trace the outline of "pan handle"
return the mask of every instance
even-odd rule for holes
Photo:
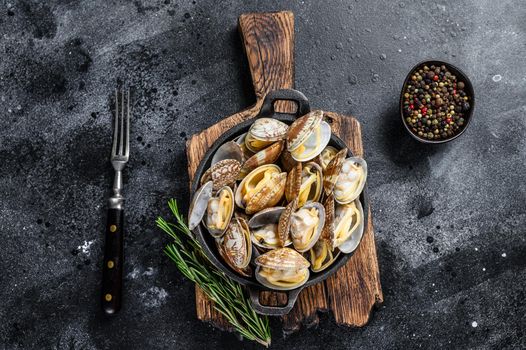
[[[282,306],[267,306],[261,304],[259,298],[260,290],[248,287],[250,298],[251,305],[256,312],[257,313],[270,316],[282,316],[288,314],[292,309],[297,299],[299,294],[303,288],[302,287],[286,292],[288,300],[286,305]]]
[[[275,112],[275,102],[283,100],[288,101],[294,102],[297,106],[296,113],[296,117],[302,116],[310,112],[310,105],[308,100],[304,94],[299,91],[291,89],[283,89],[279,90],[275,90],[270,92],[266,95],[261,108],[259,115],[262,116],[266,116],[271,117]]]

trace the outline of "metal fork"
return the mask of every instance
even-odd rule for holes
[[[115,172],[113,187],[113,194],[109,200],[108,216],[107,219],[103,271],[102,296],[102,306],[105,313],[109,314],[113,314],[119,311],[121,307],[122,289],[123,255],[124,215],[124,198],[121,193],[123,185],[122,176],[122,172],[129,158],[130,110],[130,92],[129,88],[126,92],[116,89],[115,94],[115,107],[114,128],[111,158],[111,163]]]

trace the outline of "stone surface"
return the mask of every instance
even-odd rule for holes
[[[168,240],[154,225],[155,217],[169,214],[165,203],[171,196],[188,203],[185,138],[255,101],[236,28],[237,16],[243,12],[292,9],[296,16],[296,86],[310,98],[313,107],[356,115],[361,120],[370,172],[369,188],[373,207],[385,302],[373,315],[369,325],[359,330],[335,326],[331,316],[323,316],[320,325],[284,339],[277,322],[273,324],[274,349],[317,349],[321,344],[333,348],[491,348],[514,349],[526,347],[526,267],[525,216],[526,126],[525,3],[519,0],[416,2],[387,1],[301,2],[188,1],[83,2],[59,1],[10,1],[0,5],[0,98],[0,229],[2,240],[0,292],[0,349],[56,348],[60,349],[257,348],[196,320],[194,310],[194,289],[161,252]],[[448,145],[429,147],[414,142],[403,130],[396,110],[402,81],[411,66],[426,58],[444,59],[464,69],[475,85],[477,103],[474,121],[464,135]],[[106,201],[110,191],[112,173],[108,165],[112,91],[120,80],[136,86],[136,103],[132,129],[132,156],[126,172],[127,222],[124,310],[114,319],[105,319],[99,309],[102,251]]]

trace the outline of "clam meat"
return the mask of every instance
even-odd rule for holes
[[[250,230],[252,243],[256,246],[267,250],[270,249],[275,249],[292,244],[289,235],[282,237],[279,236],[279,220],[285,209],[284,207],[274,207],[265,209],[253,215],[248,223]]]
[[[294,247],[299,252],[305,252],[312,248],[320,236],[325,223],[325,211],[323,205],[317,202],[313,202],[304,206],[293,213],[290,219],[291,220],[290,233]]]
[[[356,200],[348,204],[340,205],[336,206],[334,221],[334,229],[332,237],[332,244],[333,248],[337,248],[344,253],[350,253],[356,249],[363,235],[364,229],[364,218],[363,209],[360,200]]]
[[[351,202],[358,198],[362,191],[365,185],[367,174],[367,164],[362,158],[356,157],[351,157],[344,160],[342,167],[334,186],[334,196],[337,203],[346,204]]]
[[[208,200],[207,211],[205,218],[205,224],[211,235],[215,237],[221,237],[228,227],[234,212],[234,195],[232,189],[228,185],[219,190],[216,196],[211,198]]]
[[[311,270],[314,272],[319,272],[324,270],[331,265],[336,259],[339,256],[340,252],[338,249],[332,250],[329,242],[325,241],[327,240],[319,239],[316,243],[310,250],[309,255],[311,266]]]
[[[301,184],[298,196],[298,207],[302,207],[304,205],[309,202],[314,202],[319,201],[322,193],[323,181],[323,173],[321,167],[317,163],[311,162],[306,164],[303,168],[301,172]]]

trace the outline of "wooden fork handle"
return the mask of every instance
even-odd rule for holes
[[[102,308],[106,314],[116,314],[121,308],[122,291],[123,257],[124,259],[123,248],[124,222],[124,213],[123,209],[109,209],[106,228],[103,269],[102,298]]]

